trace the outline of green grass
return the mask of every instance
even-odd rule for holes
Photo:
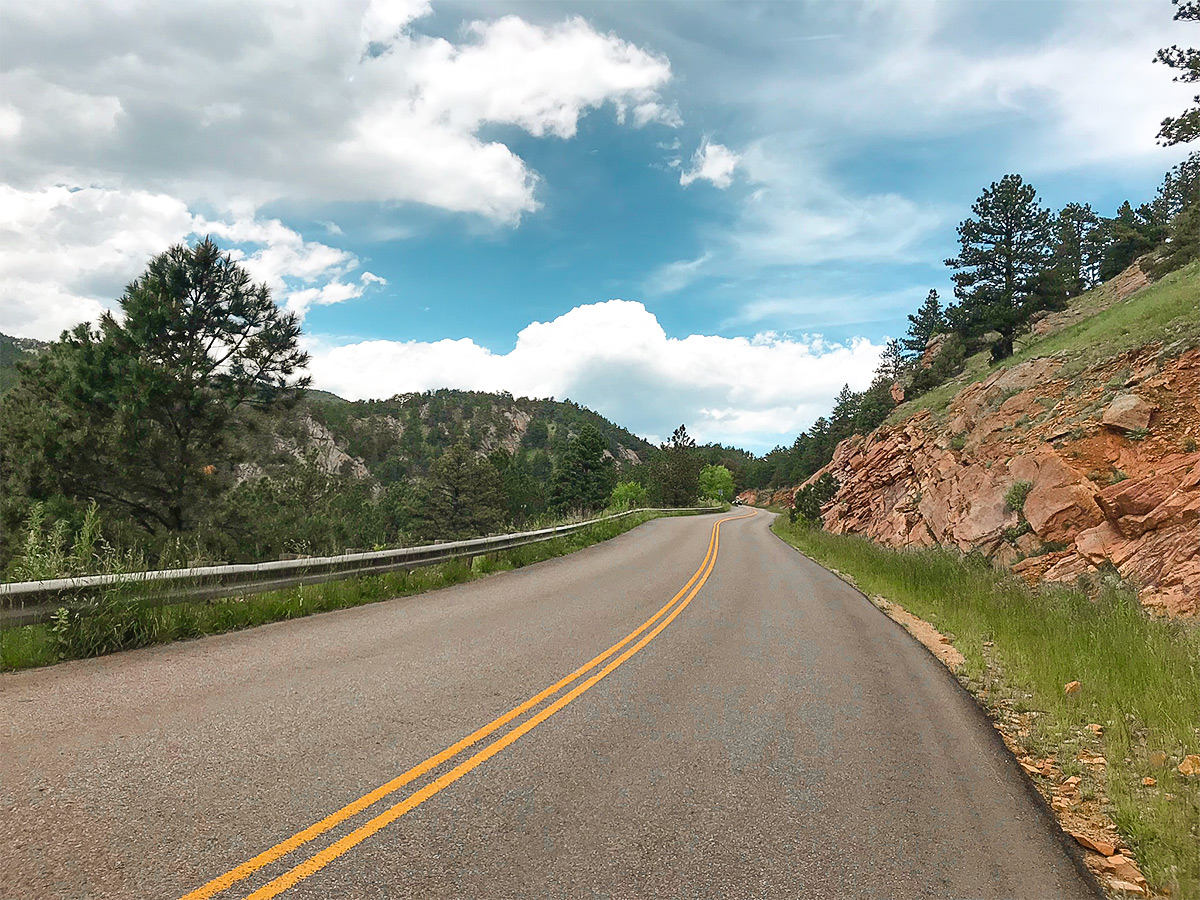
[[[401,597],[468,581],[496,572],[516,569],[568,553],[617,536],[653,518],[675,514],[647,512],[597,524],[568,536],[475,558],[470,568],[462,560],[407,571],[303,586],[273,592],[236,596],[216,601],[168,605],[117,595],[102,602],[87,615],[72,614],[57,622],[0,630],[0,670],[15,670],[48,665],[65,660],[91,657],[127,649],[177,641]]]
[[[1185,778],[1174,769],[1186,753],[1200,753],[1200,632],[1196,626],[1148,617],[1131,591],[1114,581],[1103,584],[1094,600],[1080,589],[1045,586],[1035,589],[984,562],[942,550],[892,551],[862,538],[836,535],[789,524],[781,516],[773,526],[778,535],[816,561],[851,575],[864,592],[893,600],[947,634],[967,659],[962,676],[970,689],[986,688],[988,704],[1007,698],[1039,712],[1029,738],[1031,751],[1072,762],[1079,748],[1095,739],[1084,728],[1089,723],[1104,724],[1103,753],[1109,762],[1105,777],[1110,814],[1136,855],[1151,885],[1180,897],[1200,897],[1200,778]],[[1168,766],[1155,769],[1148,760],[1154,750],[1167,753]],[[1082,683],[1081,693],[1068,698],[1062,687],[1075,679]],[[1156,777],[1157,787],[1142,787],[1143,776]]]
[[[968,359],[964,372],[952,380],[898,407],[888,419],[888,424],[895,424],[924,409],[942,413],[957,393],[968,385],[999,369],[1011,367],[1034,358],[1059,355],[1068,362],[1062,374],[1073,374],[1124,352],[1158,341],[1168,347],[1177,346],[1180,350],[1200,344],[1200,262],[1195,262],[1136,292],[1120,302],[1108,304],[1111,287],[1101,286],[1071,301],[1072,306],[1096,313],[1072,325],[1041,337],[1026,336],[1017,353],[992,366],[987,352],[976,354]]]

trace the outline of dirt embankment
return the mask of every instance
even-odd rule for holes
[[[1030,580],[1073,581],[1081,575],[1115,571],[1139,586],[1142,604],[1170,615],[1196,616],[1200,605],[1200,349],[1176,355],[1151,344],[1070,375],[1057,357],[1036,358],[997,372],[960,390],[942,416],[923,410],[904,421],[842,442],[827,468],[841,483],[836,498],[822,509],[825,526],[830,532],[862,534],[891,547],[944,545],[983,552]],[[772,503],[788,506],[797,487],[773,494]]]

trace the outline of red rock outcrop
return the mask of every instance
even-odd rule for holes
[[[841,442],[827,468],[840,481],[839,493],[824,509],[824,525],[830,532],[862,534],[892,547],[943,545],[984,552],[1030,579],[1068,581],[1111,568],[1138,586],[1143,604],[1167,614],[1185,616],[1200,614],[1200,349],[1164,359],[1161,346],[1150,345],[1075,375],[1065,376],[1061,359],[1038,358],[999,371],[959,392],[942,418],[924,410],[899,423]],[[1121,398],[1118,411],[1137,418],[1122,420],[1122,427],[1108,427],[1114,400]],[[772,502],[789,506],[796,487],[774,493]]]

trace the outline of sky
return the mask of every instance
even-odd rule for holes
[[[761,452],[785,444],[829,408],[841,385],[866,388],[885,340],[900,336],[929,289],[952,294],[945,260],[957,251],[955,229],[983,188],[1008,172],[1020,172],[1052,209],[1077,200],[1110,215],[1123,200],[1146,201],[1186,149],[1156,146],[1158,123],[1188,107],[1191,91],[1152,59],[1158,47],[1197,42],[1167,0],[995,2],[480,3],[360,0],[187,3],[41,0],[0,10],[0,333],[46,339],[117,306],[123,288],[168,246],[210,235],[272,289],[276,302],[301,316],[315,386],[355,400],[446,387],[573,400],[656,442],[683,422],[695,437]]]

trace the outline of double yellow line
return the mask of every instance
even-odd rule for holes
[[[476,744],[613,657],[620,654],[560,698],[423,787],[250,894],[245,900],[268,900],[291,888],[470,772],[571,703],[637,653],[674,620],[699,592],[714,568],[718,552],[720,526],[726,522],[751,517],[753,513],[722,519],[714,524],[704,561],[684,587],[667,603],[636,630],[565,677],[459,741],[328,816],[183,896],[182,900],[207,900],[289,853],[310,842]]]

